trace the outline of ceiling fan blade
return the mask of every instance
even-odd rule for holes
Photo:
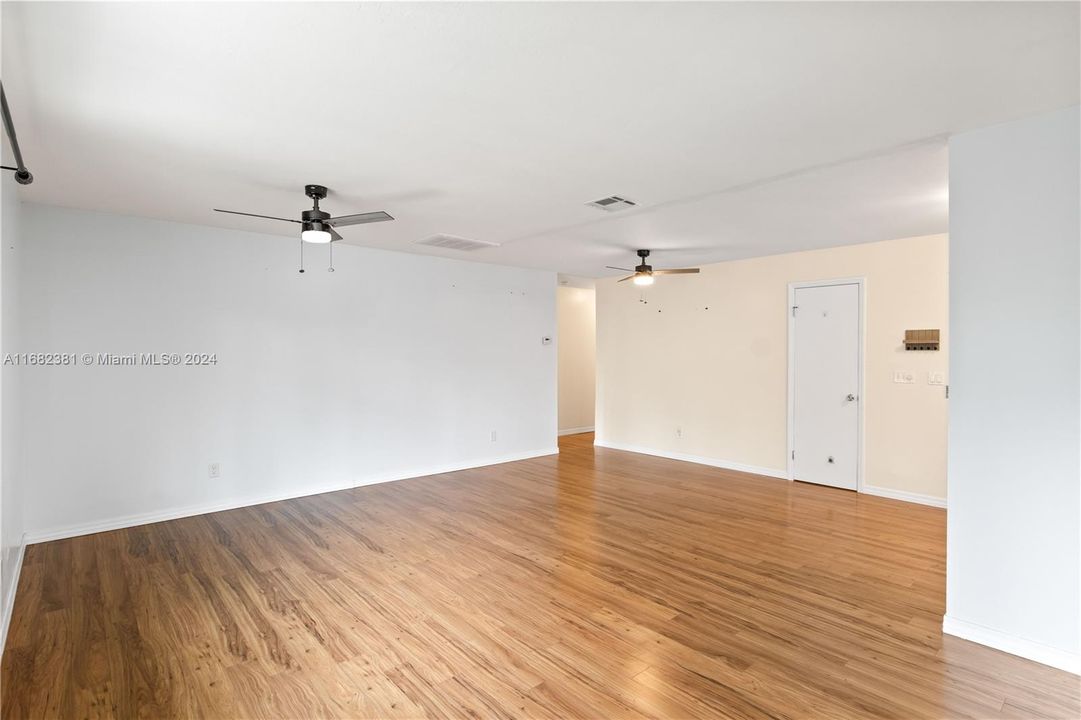
[[[245,216],[282,221],[291,222],[300,224],[302,221],[263,215],[241,212],[218,209],[214,209],[215,212],[240,215]]]
[[[394,220],[395,218],[383,211],[371,212],[330,218],[324,222],[330,225],[337,227],[369,223]]]
[[[630,275],[619,280],[618,282],[622,282],[633,279],[637,275]]]
[[[696,274],[700,272],[700,268],[678,268],[676,269],[665,269],[653,270],[653,274]]]
[[[331,242],[340,241],[344,238],[334,229],[334,228],[328,225],[327,230],[331,235]]]
[[[610,269],[619,270],[625,272],[633,272],[633,270],[626,268],[617,267],[611,266],[606,266],[605,265],[606,269]]]

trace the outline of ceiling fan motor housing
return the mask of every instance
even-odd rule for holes
[[[326,186],[314,184],[305,185],[305,194],[314,201],[314,205],[313,209],[302,212],[303,230],[308,231],[312,230],[321,231],[326,231],[325,221],[331,217],[330,214],[319,209],[319,200],[327,198],[328,190]]]
[[[330,214],[324,211],[315,209],[302,211],[303,230],[326,230],[325,221],[331,217]]]
[[[652,274],[652,267],[646,263],[646,259],[650,254],[650,250],[646,249],[637,249],[637,254],[641,259],[641,263],[635,267],[635,274]]]
[[[637,249],[637,254],[641,259],[641,263],[635,267],[636,274],[652,274],[652,267],[646,263],[646,259],[650,254],[650,250],[646,249]]]

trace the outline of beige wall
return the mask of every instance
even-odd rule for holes
[[[722,263],[703,267],[699,276],[661,277],[646,290],[610,279],[597,281],[597,439],[601,443],[662,453],[689,456],[784,476],[786,469],[787,419],[787,283],[847,277],[864,277],[866,300],[864,420],[865,428],[864,485],[935,498],[945,498],[947,411],[944,387],[928,385],[928,372],[948,370],[948,248],[945,234]],[[908,328],[942,328],[943,349],[938,352],[905,352],[902,339]],[[916,384],[894,384],[893,371],[911,371]]]
[[[558,287],[557,292],[558,353],[558,427],[560,431],[591,429],[594,425],[596,364],[595,359],[595,290],[573,287]]]

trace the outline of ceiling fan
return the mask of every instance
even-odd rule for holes
[[[328,190],[325,186],[309,184],[304,189],[306,195],[313,200],[313,209],[302,211],[300,220],[284,218],[227,210],[213,209],[218,212],[296,223],[302,225],[301,234],[302,241],[311,243],[324,244],[342,240],[335,228],[354,225],[394,220],[392,216],[383,211],[379,211],[334,217],[319,208],[319,202],[327,197]]]
[[[622,282],[633,279],[634,284],[642,286],[652,285],[654,281],[654,275],[671,274],[696,274],[700,272],[700,268],[653,269],[651,265],[646,264],[646,260],[650,254],[650,250],[638,249],[637,254],[641,261],[633,270],[618,267],[606,266],[607,268],[634,273],[617,281]]]

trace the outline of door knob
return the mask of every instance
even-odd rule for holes
[[[855,401],[856,397],[854,394],[849,394],[846,396],[846,400],[850,402]]]

